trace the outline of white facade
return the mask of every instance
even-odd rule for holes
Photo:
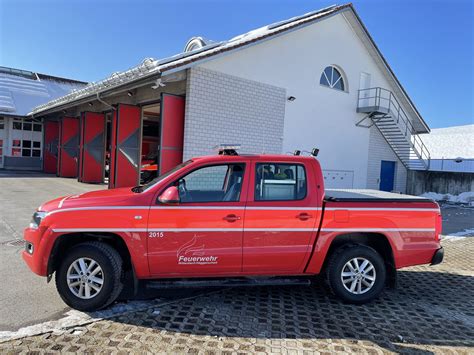
[[[405,192],[406,170],[374,125],[371,129],[355,126],[365,115],[356,112],[359,86],[380,87],[393,91],[391,85],[382,71],[343,14],[337,14],[310,25],[279,36],[204,62],[199,67],[226,74],[271,85],[286,90],[287,96],[293,96],[295,101],[286,101],[285,108],[282,153],[297,149],[309,151],[314,147],[320,148],[319,159],[325,172],[327,185],[331,187],[362,188],[379,188],[380,160],[388,160],[396,162],[396,170],[394,190]],[[320,76],[325,68],[331,65],[337,67],[343,74],[346,90],[342,91],[320,85]]]

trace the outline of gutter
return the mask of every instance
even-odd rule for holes
[[[53,106],[37,113],[29,112],[25,117],[44,116],[48,114],[56,112],[67,109],[71,107],[78,106],[82,104],[85,104],[91,101],[96,100],[102,103],[108,107],[112,107],[113,106],[103,100],[105,97],[125,91],[130,90],[150,84],[154,84],[157,78],[162,78],[162,72],[156,72],[146,76],[144,76],[137,81],[125,83],[112,87],[103,90],[96,93],[92,93],[81,98],[77,100],[66,102],[57,106]],[[141,79],[148,79],[157,75],[159,76],[151,80],[143,81]]]
[[[100,93],[98,92],[96,96],[97,101],[98,101],[105,105],[105,106],[110,108],[115,111],[116,109],[115,107],[101,99],[100,97]]]

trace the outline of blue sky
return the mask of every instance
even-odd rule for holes
[[[162,58],[181,52],[187,39],[195,35],[201,35],[214,40],[223,40],[261,26],[333,4],[333,1],[283,0],[186,1],[102,0],[0,0],[0,65],[88,81],[100,80],[113,72],[126,69],[139,63],[146,57]],[[424,118],[432,128],[474,123],[474,81],[473,62],[474,2],[470,0],[420,0],[416,1],[402,0],[354,0],[355,7],[372,36]]]

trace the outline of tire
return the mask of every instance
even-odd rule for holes
[[[339,248],[330,256],[326,272],[327,281],[332,292],[344,301],[348,303],[359,304],[370,302],[379,296],[383,289],[386,281],[386,267],[383,258],[372,248],[364,245],[354,244],[349,244]]]
[[[72,308],[82,311],[95,311],[106,307],[116,300],[120,293],[123,287],[122,280],[122,260],[119,254],[115,249],[108,245],[100,242],[87,242],[75,246],[69,250],[56,271],[56,287],[60,296],[65,303]],[[82,270],[86,270],[89,275],[81,275]]]

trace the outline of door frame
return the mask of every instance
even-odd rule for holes
[[[388,191],[386,190],[382,190],[382,186],[383,178],[382,174],[383,172],[383,167],[384,163],[390,163],[392,164],[389,164],[393,166],[392,185],[392,189],[387,192],[389,192],[394,190],[395,188],[395,182],[397,167],[397,163],[396,161],[386,160],[381,160],[380,168],[379,189],[381,191]]]

